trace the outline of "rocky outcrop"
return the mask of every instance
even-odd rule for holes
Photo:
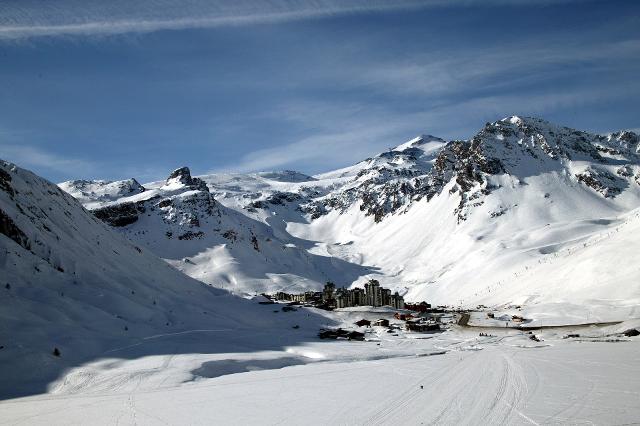
[[[15,194],[15,192],[11,185],[11,176],[5,171],[1,169],[0,170],[0,190],[7,192],[12,198]]]
[[[615,132],[609,135],[608,140],[618,145],[622,148],[633,152],[640,155],[640,136],[634,132],[630,131],[618,131],[620,132]]]
[[[140,201],[127,201],[125,196],[122,201],[108,204],[107,206],[95,208],[91,211],[97,218],[114,227],[126,227],[138,221],[142,214],[150,215],[154,214],[159,216],[166,224],[171,225],[184,226],[188,228],[199,228],[202,220],[218,214],[217,204],[214,198],[209,192],[207,185],[200,179],[192,177],[188,168],[184,167],[172,172],[166,180],[167,193],[163,196],[156,193],[148,198],[135,197]],[[187,231],[178,235],[180,240],[186,240],[200,238],[205,234],[201,231]],[[173,231],[168,231],[168,235],[173,235]]]
[[[302,200],[302,196],[298,194],[290,192],[286,192],[276,191],[262,200],[257,200],[250,203],[247,207],[255,209],[266,209],[270,205],[279,205],[283,206],[287,204]]]
[[[114,227],[123,227],[131,224],[137,221],[139,214],[146,212],[143,203],[125,202],[100,208],[93,210],[93,214],[99,219]]]
[[[28,238],[24,232],[16,225],[10,216],[0,209],[0,233],[6,236],[27,250],[31,250],[31,246]]]
[[[632,132],[618,132],[606,137],[555,125],[539,119],[514,116],[485,125],[474,137],[465,141],[452,141],[441,147],[432,162],[419,147],[425,142],[420,138],[367,160],[371,164],[358,171],[353,183],[345,185],[341,190],[302,203],[300,209],[315,219],[335,209],[344,211],[355,204],[367,215],[372,216],[376,222],[382,221],[386,216],[405,209],[413,202],[425,198],[429,201],[453,181],[450,193],[459,195],[460,200],[455,212],[459,221],[465,220],[470,210],[482,204],[486,196],[499,187],[491,182],[491,176],[510,175],[517,181],[522,181],[531,175],[551,170],[567,170],[572,161],[586,161],[603,167],[575,174],[577,181],[592,188],[606,198],[616,197],[628,185],[627,178],[632,179],[634,168],[630,165],[620,168],[621,158],[638,163],[639,136]],[[611,172],[605,168],[616,166]]]
[[[607,198],[612,198],[620,194],[628,185],[627,181],[604,170],[589,168],[584,172],[575,175],[578,181],[595,190]],[[631,176],[623,172],[619,176]]]
[[[173,171],[166,180],[166,184],[169,185],[173,183],[179,183],[185,186],[195,189],[203,191],[210,192],[205,182],[198,178],[192,178],[189,167],[182,167]]]

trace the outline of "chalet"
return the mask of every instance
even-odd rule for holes
[[[365,337],[364,333],[359,332],[355,331],[350,331],[339,328],[337,329],[323,329],[318,333],[318,337],[322,339],[334,339],[355,340],[364,341]]]
[[[409,304],[405,303],[405,309],[406,309],[418,312],[426,312],[431,308],[430,304],[424,301],[421,302],[416,304]]]
[[[524,320],[524,318],[520,316],[514,315],[512,317],[512,321],[515,322],[523,322]]]
[[[399,320],[406,321],[414,318],[415,317],[411,314],[403,314],[396,312],[393,317]]]

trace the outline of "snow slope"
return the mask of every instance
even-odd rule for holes
[[[431,136],[421,136],[353,166],[311,177],[291,171],[234,175],[209,175],[200,177],[208,189],[207,200],[214,213],[210,214],[206,207],[193,209],[177,203],[163,212],[140,214],[138,220],[120,228],[127,237],[145,246],[190,275],[211,284],[239,292],[317,289],[328,279],[340,285],[360,285],[371,276],[405,295],[408,300],[460,306],[560,303],[581,321],[598,311],[626,319],[638,304],[640,287],[636,279],[640,274],[633,257],[637,250],[637,216],[640,206],[640,147],[638,134],[620,131],[604,137],[560,126],[539,119],[513,116],[486,125],[467,141],[447,141]],[[87,207],[121,205],[143,199],[160,203],[171,197],[191,198],[195,193],[168,187],[165,181],[145,184],[145,193],[103,202],[97,197],[84,202]],[[170,222],[172,217],[193,213],[198,217],[202,230],[187,221]],[[201,238],[176,241],[175,234],[204,232]],[[231,229],[238,238],[232,241],[222,236]],[[261,251],[252,249],[254,235]],[[594,307],[579,314],[582,306]],[[62,186],[76,192],[68,182]]]
[[[462,171],[455,172],[438,193],[427,185],[425,198],[415,199],[408,206],[387,214],[379,224],[356,204],[344,212],[334,211],[308,224],[291,223],[288,228],[294,236],[325,241],[327,252],[381,268],[381,283],[405,290],[409,300],[425,299],[436,303],[469,306],[477,305],[563,303],[621,308],[617,314],[626,319],[630,308],[640,306],[640,268],[633,259],[638,250],[640,191],[638,176],[637,137],[629,144],[614,137],[604,138],[554,126],[539,120],[513,117],[490,125],[468,143],[476,152],[451,163],[462,161]],[[589,170],[595,175],[612,177],[587,185],[577,177]],[[482,171],[482,162],[494,164],[494,170]],[[433,173],[424,180],[435,178]]]
[[[93,424],[316,424],[464,424],[518,425],[545,424],[633,424],[639,416],[637,378],[640,373],[637,357],[640,341],[637,337],[605,342],[609,328],[581,328],[537,332],[538,343],[519,331],[499,329],[483,329],[488,335],[479,337],[477,330],[457,328],[441,335],[394,336],[375,326],[368,342],[314,343],[277,353],[200,355],[196,354],[141,358],[117,362],[108,359],[83,366],[70,372],[68,379],[51,394],[0,402],[1,424],[83,424],[88,417]],[[580,333],[584,338],[563,340],[562,332]]]
[[[227,207],[216,200],[215,194],[234,192],[236,179],[230,176],[220,176],[217,180],[219,186],[216,192],[211,192],[208,187],[212,181],[206,178],[192,178],[188,168],[182,168],[173,172],[166,181],[145,184],[146,191],[115,200],[95,200],[86,204],[97,216],[118,229],[129,239],[167,260],[178,269],[203,282],[240,293],[253,293],[257,291],[274,291],[286,288],[294,292],[318,287],[328,280],[335,279],[337,283],[346,285],[372,270],[360,265],[311,253],[307,250],[313,243],[290,235],[285,231],[287,215],[288,192],[279,190],[295,186],[299,188],[302,182],[314,181],[311,177],[285,172],[278,174],[256,174],[242,179],[256,189],[266,185],[267,180],[276,189],[269,192],[267,202],[275,209],[269,212],[252,208],[256,213],[253,217],[245,214],[246,210],[238,206]],[[247,193],[237,194],[232,199],[246,199]],[[73,181],[62,184],[63,188],[73,187]]]
[[[116,200],[120,198],[138,194],[145,191],[144,187],[138,183],[135,179],[131,178],[126,180],[113,182],[101,180],[90,181],[84,180],[78,180],[70,181],[60,184],[61,189],[69,193],[81,202],[91,205],[100,205],[107,202]]]
[[[0,160],[0,307],[0,398],[40,393],[67,369],[103,356],[123,347],[140,347],[140,351],[125,356],[176,354],[186,351],[213,352],[246,352],[277,348],[282,341],[305,339],[305,334],[286,335],[278,342],[271,337],[284,327],[289,330],[291,325],[258,305],[192,279],[155,256],[145,248],[134,244],[83,208],[78,201],[47,181],[10,163]],[[161,336],[193,333],[200,338],[189,346],[154,344]],[[59,349],[60,356],[53,356],[54,347]],[[300,321],[314,321],[312,316]]]

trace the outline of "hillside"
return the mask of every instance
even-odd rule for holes
[[[68,368],[101,357],[140,357],[154,354],[191,352],[210,353],[219,351],[242,352],[278,347],[268,336],[282,327],[290,328],[290,324],[259,309],[255,302],[244,300],[190,278],[155,256],[142,246],[132,243],[84,209],[79,202],[49,182],[8,162],[0,161],[0,305],[0,397],[5,398],[42,392]],[[200,332],[207,340],[199,339],[167,348],[155,342],[159,336]],[[242,330],[257,330],[267,337],[233,337]],[[279,342],[305,338],[304,333],[293,336],[283,335]],[[118,348],[137,347],[136,353],[121,353]],[[229,331],[223,340],[213,332]],[[59,356],[52,354],[58,348]]]
[[[593,306],[608,313],[610,307],[637,306],[640,291],[633,278],[639,272],[629,257],[636,249],[633,236],[617,245],[620,228],[634,236],[637,210],[640,206],[640,152],[638,134],[622,131],[604,137],[556,125],[540,119],[513,116],[486,125],[468,140],[448,141],[432,136],[421,136],[353,166],[311,177],[297,172],[281,172],[200,176],[198,189],[172,184],[168,181],[144,184],[145,192],[116,199],[98,192],[83,203],[106,221],[119,219],[116,212],[144,200],[143,211],[135,214],[138,219],[119,228],[128,238],[158,254],[191,276],[239,292],[262,290],[317,288],[327,279],[342,285],[358,285],[373,275],[387,286],[405,293],[407,300],[421,300],[457,306],[564,303]],[[77,194],[77,185],[67,182],[62,187]],[[110,187],[130,187],[125,181]],[[183,203],[185,197],[201,201]]]
[[[433,170],[414,180],[410,200],[381,216],[379,221],[357,202],[343,211],[336,209],[308,225],[292,224],[289,228],[294,235],[323,241],[322,251],[380,267],[382,282],[405,289],[409,299],[464,306],[510,304],[570,303],[579,306],[603,305],[605,314],[609,305],[638,306],[640,290],[635,280],[640,271],[631,258],[637,249],[637,216],[640,203],[638,137],[630,132],[603,137],[556,126],[536,119],[510,118],[488,125],[469,141],[452,142],[440,153]],[[369,191],[380,207],[390,206],[383,190]]]

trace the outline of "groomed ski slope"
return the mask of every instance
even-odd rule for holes
[[[596,338],[622,326],[603,328],[556,329],[538,333],[541,342],[534,342],[521,332],[513,330],[456,328],[442,335],[390,337],[385,331],[375,330],[368,342],[321,342],[289,347],[282,351],[211,355],[179,354],[123,360],[133,348],[124,348],[102,360],[74,369],[46,395],[0,402],[0,424],[85,424],[89,418],[92,424],[338,424],[501,424],[518,425],[563,424],[629,424],[638,420],[640,393],[636,380],[640,376],[639,339],[629,338],[616,342],[603,342]],[[161,338],[163,345],[189,345],[193,337],[167,335]],[[569,331],[590,335],[595,339],[562,339],[562,334]],[[491,332],[492,337],[478,337],[478,330]]]

